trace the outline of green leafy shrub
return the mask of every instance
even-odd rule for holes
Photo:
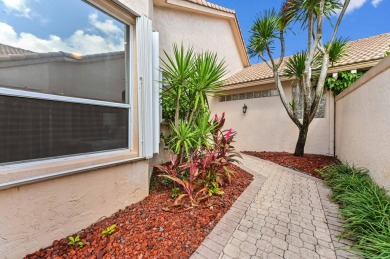
[[[79,235],[75,236],[77,237],[70,236],[68,237],[69,243],[68,241],[68,245],[72,246],[76,246],[78,245],[79,247],[83,247],[84,245],[84,244],[81,240]]]
[[[340,237],[347,237],[353,241],[352,250],[367,258],[390,258],[390,199],[386,192],[386,190],[380,187],[370,178],[366,169],[351,167],[344,164],[331,166],[320,173],[324,176],[326,182],[331,188],[333,192],[332,197],[336,202],[340,204],[340,213],[347,222],[344,226],[345,230]]]
[[[199,202],[207,198],[212,195],[222,195],[223,191],[219,188],[226,182],[230,183],[234,174],[228,167],[228,163],[237,162],[236,158],[241,156],[235,151],[232,145],[236,132],[230,130],[222,130],[225,122],[224,113],[221,118],[215,116],[211,123],[213,125],[209,145],[202,145],[197,147],[187,161],[181,161],[178,156],[171,156],[170,163],[163,165],[154,165],[161,173],[160,177],[168,178],[183,188],[184,194],[179,195],[175,201],[175,204],[179,204],[179,201],[188,196],[192,206],[197,206]],[[203,184],[203,187],[195,193],[195,187]]]
[[[332,77],[330,77],[326,78],[326,80],[325,85],[326,89],[331,90],[335,96],[339,94],[346,89],[364,74],[364,72],[350,73],[352,72],[340,72],[337,79]]]
[[[116,228],[117,225],[115,224],[112,225],[103,230],[102,233],[103,236],[107,236],[113,234],[115,232]]]

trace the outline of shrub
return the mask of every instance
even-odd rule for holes
[[[234,137],[237,133],[230,129],[228,130],[223,130],[225,119],[224,113],[220,119],[217,115],[210,123],[211,129],[210,137],[206,141],[210,143],[198,145],[187,161],[184,161],[177,156],[172,155],[169,163],[162,165],[154,165],[162,174],[160,176],[171,180],[181,186],[184,192],[176,198],[175,205],[179,205],[179,203],[183,198],[188,196],[191,202],[191,206],[196,206],[201,201],[212,195],[222,195],[223,191],[219,188],[226,182],[230,183],[234,174],[228,167],[229,163],[233,162],[237,162],[236,158],[241,156],[234,151],[234,147],[232,145]],[[204,187],[195,193],[195,187],[200,185]],[[184,176],[188,173],[188,177]]]
[[[332,197],[336,202],[340,204],[340,213],[347,222],[344,226],[344,231],[340,237],[347,237],[353,241],[352,250],[366,258],[390,258],[390,199],[385,190],[374,183],[372,179],[370,178],[366,169],[351,167],[342,163],[341,165],[333,165],[320,172],[324,177],[326,182],[331,188],[333,192]]]

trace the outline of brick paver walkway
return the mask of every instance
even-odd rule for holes
[[[251,184],[237,200],[192,256],[191,259],[236,258],[306,258],[310,259],[323,258],[356,258],[353,254],[343,250],[349,244],[349,240],[339,240],[336,236],[340,233],[342,222],[337,210],[337,205],[331,202],[329,198],[330,190],[318,179],[251,156],[243,155],[244,159],[241,166],[256,177]]]

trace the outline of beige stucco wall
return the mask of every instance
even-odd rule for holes
[[[148,195],[149,187],[148,174],[149,164],[147,160],[139,160],[130,161],[138,156],[138,145],[139,141],[138,128],[138,118],[137,71],[133,70],[133,94],[134,98],[132,103],[133,121],[133,150],[124,154],[114,155],[110,158],[105,155],[86,158],[67,158],[62,162],[45,161],[35,166],[37,170],[30,171],[29,166],[23,164],[12,166],[8,170],[14,170],[18,176],[16,180],[25,180],[18,177],[24,174],[30,177],[40,176],[45,177],[49,174],[63,173],[64,176],[14,187],[1,186],[0,195],[0,258],[21,258],[27,254],[51,244],[54,240],[66,237],[92,224],[104,216],[109,216],[128,205],[140,201]],[[139,14],[151,17],[153,8],[151,0],[134,1],[128,0],[121,0],[130,9]],[[110,5],[107,1],[99,0],[90,1],[95,2],[103,9],[108,11],[117,9],[105,8]],[[121,163],[113,166],[97,169],[91,169],[101,163],[113,163],[117,161]],[[136,68],[137,56],[133,55],[133,67]],[[0,184],[3,184],[14,177],[5,177]],[[136,37],[135,33],[132,38],[134,45],[136,49]],[[3,172],[4,168],[0,166],[0,175],[4,176]],[[49,78],[40,78],[45,82]],[[66,168],[60,163],[67,163]]]
[[[299,132],[298,129],[288,116],[278,96],[268,97],[224,102],[220,102],[215,99],[211,102],[212,114],[216,113],[220,114],[225,111],[226,121],[225,128],[232,128],[238,132],[235,145],[236,149],[240,151],[279,151],[294,152],[295,147]],[[313,120],[310,126],[305,151],[307,153],[324,154],[329,155],[333,154],[333,97],[330,93],[326,93],[326,113],[325,118],[317,118]],[[226,93],[231,94],[256,91],[270,89],[275,89],[272,83],[267,85],[250,87],[239,90],[234,90]],[[290,101],[292,94],[292,89],[290,82],[285,82],[285,88],[286,96]],[[248,108],[246,114],[243,114],[242,109],[245,103]]]
[[[216,52],[220,59],[225,59],[228,72],[228,76],[244,68],[243,62],[240,57],[239,48],[234,38],[232,28],[228,20],[220,17],[208,15],[202,15],[188,11],[176,10],[158,6],[154,6],[154,19],[153,23],[154,29],[160,33],[160,56],[164,57],[164,50],[172,54],[172,45],[175,43],[180,45],[182,42],[185,47],[191,46],[197,51],[209,51]]]
[[[0,224],[1,228],[0,235],[0,250],[1,258],[21,258],[27,253],[32,252],[44,246],[49,246],[54,241],[72,234],[99,220],[102,216],[108,216],[130,204],[141,200],[148,195],[148,177],[147,173],[148,163],[144,161],[83,173],[0,191]]]
[[[345,91],[336,98],[336,154],[338,158],[351,164],[369,169],[371,175],[376,182],[390,190],[390,88],[390,57],[388,57],[373,68]]]

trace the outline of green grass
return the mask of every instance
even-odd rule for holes
[[[325,182],[330,186],[333,192],[332,197],[340,206],[340,213],[347,222],[344,226],[344,231],[340,236],[348,238],[353,241],[352,250],[357,253],[366,258],[390,258],[390,198],[387,194],[385,189],[380,187],[370,178],[366,169],[351,167],[344,164],[333,165],[321,171],[321,175],[325,177]]]

